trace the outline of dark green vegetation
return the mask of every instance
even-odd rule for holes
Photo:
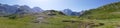
[[[60,12],[52,10],[47,12],[44,12],[44,14],[46,18],[43,20],[46,20],[47,23],[35,23],[31,22],[35,19],[36,19],[37,16],[33,16],[35,15],[33,14],[28,15],[30,14],[26,15],[25,15],[21,17],[20,18],[20,14],[19,16],[17,15],[13,15],[2,17],[0,17],[0,28],[85,28],[86,26],[90,28],[90,27],[93,28],[116,28],[120,27],[120,21],[119,23],[120,19],[120,14],[119,16],[120,12],[120,2],[115,2],[117,3],[113,3],[106,5],[105,5],[101,7],[89,10],[85,11],[80,17],[79,19],[78,16],[67,16]],[[39,14],[37,15],[42,15],[43,17],[43,14]],[[49,15],[46,15],[47,14]]]

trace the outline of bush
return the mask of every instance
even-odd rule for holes
[[[10,16],[9,19],[16,19],[16,16]]]

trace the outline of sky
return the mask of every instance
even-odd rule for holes
[[[39,7],[43,9],[44,10],[52,10],[50,9],[54,10],[58,10],[71,9],[71,10],[79,12],[80,11],[87,10],[99,7],[107,4],[120,1],[120,0],[0,0],[0,3],[4,4],[15,5],[27,5],[31,7],[31,8],[35,7]]]

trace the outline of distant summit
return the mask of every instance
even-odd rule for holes
[[[32,7],[32,11],[35,13],[39,13],[45,11],[43,10],[42,9],[38,7],[34,7],[33,9]]]
[[[79,16],[80,14],[80,12],[74,12],[70,9],[65,9],[62,11],[65,15],[72,16]]]
[[[72,13],[73,12],[69,9],[64,9],[62,12],[65,14],[70,16]]]

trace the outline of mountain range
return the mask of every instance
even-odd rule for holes
[[[36,7],[30,8],[29,6],[25,5],[19,6],[21,5],[12,5],[4,4],[0,4],[0,16],[4,16],[16,14],[22,15],[25,14],[29,14],[40,13],[46,11],[46,10],[41,9],[43,8]],[[79,16],[80,14],[80,12],[74,12],[70,9],[65,9],[62,11],[60,11],[66,15],[71,16]]]

